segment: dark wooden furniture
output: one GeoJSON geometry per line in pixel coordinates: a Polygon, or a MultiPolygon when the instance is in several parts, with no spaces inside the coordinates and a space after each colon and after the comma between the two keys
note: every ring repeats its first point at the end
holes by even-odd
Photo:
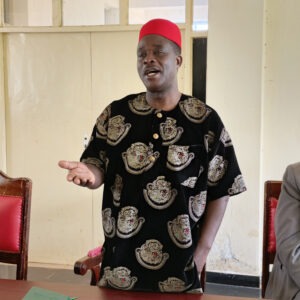
{"type": "Polygon", "coordinates": [[[275,214],[277,203],[281,190],[282,181],[266,181],[264,187],[264,206],[263,229],[263,246],[262,265],[261,288],[261,294],[264,299],[266,287],[268,282],[270,272],[270,268],[273,264],[276,253],[276,244],[274,226],[274,222],[275,214]]]}
{"type": "Polygon", "coordinates": [[[254,300],[254,298],[227,296],[203,294],[204,295],[199,294],[177,293],[179,294],[171,293],[148,293],[124,291],[101,288],[88,285],[68,284],[48,282],[39,282],[23,281],[0,279],[0,299],[11,300],[22,299],[30,289],[32,287],[37,287],[42,288],[68,296],[72,297],[76,297],[80,300],[154,300],[152,299],[159,300],[254,300]]]}
{"type": "Polygon", "coordinates": [[[74,273],[80,275],[85,275],[89,270],[91,273],[91,278],[90,285],[95,286],[100,279],[100,270],[102,259],[101,247],[99,247],[99,254],[97,253],[96,255],[92,256],[87,255],[81,258],[75,262],[74,267],[74,273]]]}
{"type": "Polygon", "coordinates": [[[21,280],[27,280],[28,255],[29,228],[30,218],[31,195],[32,181],[27,178],[11,178],[1,171],[0,172],[0,262],[17,265],[16,272],[16,279],[21,280]]]}
{"type": "MultiPolygon", "coordinates": [[[[102,257],[101,251],[96,251],[100,253],[98,255],[92,256],[87,255],[77,260],[74,265],[74,273],[80,275],[85,275],[89,270],[91,273],[91,279],[90,284],[95,286],[100,279],[100,272],[102,257]]],[[[201,282],[202,290],[204,291],[205,289],[206,275],[206,270],[204,265],[204,268],[201,273],[201,282]]],[[[101,247],[98,248],[101,249],[101,247]]]]}

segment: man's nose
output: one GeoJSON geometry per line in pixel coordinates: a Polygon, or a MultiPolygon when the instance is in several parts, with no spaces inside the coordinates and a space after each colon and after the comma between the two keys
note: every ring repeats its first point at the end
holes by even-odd
{"type": "Polygon", "coordinates": [[[150,53],[147,53],[144,59],[144,62],[145,64],[154,62],[155,61],[155,57],[153,53],[149,52],[150,53]]]}

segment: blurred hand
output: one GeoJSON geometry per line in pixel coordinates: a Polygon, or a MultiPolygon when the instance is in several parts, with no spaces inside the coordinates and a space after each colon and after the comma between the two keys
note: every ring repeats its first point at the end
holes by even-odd
{"type": "Polygon", "coordinates": [[[73,161],[68,161],[62,160],[58,162],[58,164],[61,168],[68,170],[67,178],[66,176],[67,181],[72,182],[77,185],[91,188],[95,188],[99,186],[100,184],[99,185],[95,187],[97,180],[96,175],[97,177],[97,173],[101,173],[101,171],[94,166],[91,165],[87,166],[87,164],[79,162],[73,161]]]}

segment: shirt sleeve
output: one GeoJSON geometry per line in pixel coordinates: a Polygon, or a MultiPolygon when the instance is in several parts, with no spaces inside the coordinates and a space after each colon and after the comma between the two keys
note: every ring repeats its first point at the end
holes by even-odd
{"type": "Polygon", "coordinates": [[[107,161],[106,150],[106,146],[107,134],[108,124],[111,112],[111,107],[109,104],[104,110],[97,119],[95,124],[88,144],[81,156],[80,161],[85,163],[94,165],[100,169],[101,169],[105,177],[106,171],[107,161]]]}
{"type": "Polygon", "coordinates": [[[209,154],[208,171],[208,200],[214,200],[226,196],[233,196],[245,191],[246,189],[245,183],[239,167],[237,159],[231,138],[222,121],[216,112],[213,112],[210,118],[209,117],[210,130],[214,135],[214,140],[209,154]]]}

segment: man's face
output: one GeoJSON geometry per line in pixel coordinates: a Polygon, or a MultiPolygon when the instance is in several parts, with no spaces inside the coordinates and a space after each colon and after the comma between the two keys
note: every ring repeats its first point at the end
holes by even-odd
{"type": "Polygon", "coordinates": [[[137,69],[140,77],[148,91],[153,92],[165,92],[175,87],[177,88],[177,72],[182,62],[182,58],[180,54],[176,52],[175,45],[170,41],[158,35],[148,35],[140,40],[137,50],[137,69]]]}

